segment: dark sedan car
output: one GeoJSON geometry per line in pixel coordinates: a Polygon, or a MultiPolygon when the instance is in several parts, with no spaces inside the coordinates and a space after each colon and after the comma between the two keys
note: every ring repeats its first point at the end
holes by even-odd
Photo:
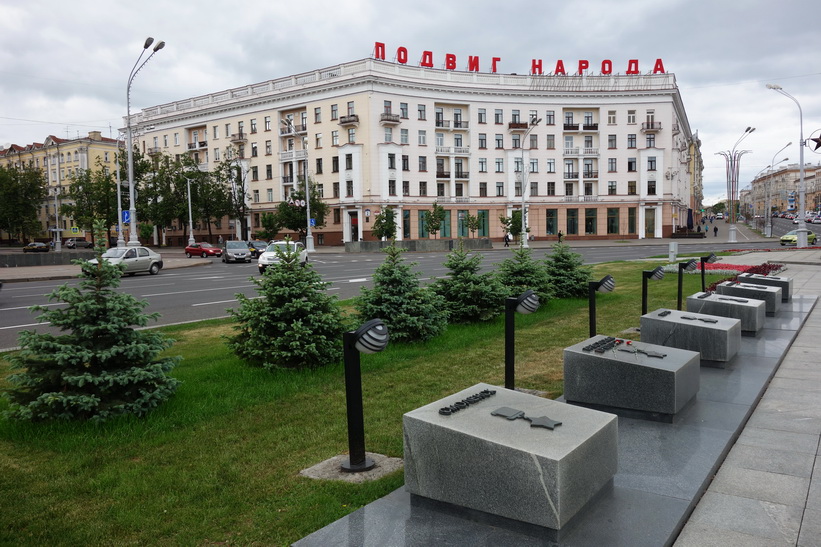
{"type": "Polygon", "coordinates": [[[50,250],[50,246],[47,244],[39,242],[32,242],[23,247],[23,252],[47,252],[50,250]]]}
{"type": "Polygon", "coordinates": [[[196,243],[186,246],[185,251],[186,256],[189,258],[193,256],[199,256],[203,258],[211,256],[222,257],[222,249],[206,242],[202,242],[200,243],[196,243]]]}

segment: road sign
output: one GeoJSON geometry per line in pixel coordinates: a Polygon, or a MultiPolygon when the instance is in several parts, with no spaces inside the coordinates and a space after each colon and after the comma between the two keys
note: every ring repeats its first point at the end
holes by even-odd
{"type": "Polygon", "coordinates": [[[129,223],[130,221],[130,210],[123,210],[122,213],[122,222],[125,223],[129,223]]]}
{"type": "Polygon", "coordinates": [[[71,227],[71,233],[75,235],[80,233],[78,227],[74,226],[76,227],[71,227]]]}
{"type": "Polygon", "coordinates": [[[316,225],[316,219],[311,217],[310,222],[311,227],[315,227],[316,225]]]}

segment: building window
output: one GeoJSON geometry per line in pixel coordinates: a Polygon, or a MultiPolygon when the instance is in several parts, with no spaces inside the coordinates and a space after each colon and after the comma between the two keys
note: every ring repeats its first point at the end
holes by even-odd
{"type": "Polygon", "coordinates": [[[389,152],[388,157],[388,168],[391,169],[396,169],[396,164],[395,160],[396,158],[395,154],[389,152]]]}
{"type": "Polygon", "coordinates": [[[487,147],[487,137],[485,133],[480,133],[479,136],[479,148],[482,149],[486,149],[487,147]]]}
{"type": "Polygon", "coordinates": [[[647,186],[647,194],[650,195],[656,195],[656,181],[652,180],[649,180],[647,186]]]}
{"type": "Polygon", "coordinates": [[[220,149],[218,148],[214,148],[214,160],[218,162],[220,161],[220,149]]]}
{"type": "Polygon", "coordinates": [[[628,110],[627,117],[627,124],[636,124],[636,110],[628,110]]]}
{"type": "Polygon", "coordinates": [[[339,172],[339,157],[337,156],[333,156],[332,159],[332,172],[335,173],[339,172]]]}
{"type": "Polygon", "coordinates": [[[454,135],[454,147],[459,148],[463,147],[463,135],[458,133],[454,135]]]}
{"type": "Polygon", "coordinates": [[[547,162],[546,172],[549,173],[555,173],[556,171],[555,163],[555,159],[548,159],[547,162]]]}
{"type": "Polygon", "coordinates": [[[558,209],[548,209],[545,211],[546,217],[546,235],[556,235],[558,226],[558,209]]]}
{"type": "Polygon", "coordinates": [[[536,159],[530,159],[530,163],[529,170],[530,173],[538,173],[538,160],[536,159]]]}
{"type": "Polygon", "coordinates": [[[252,166],[251,169],[252,180],[255,181],[259,180],[258,175],[258,167],[256,166],[252,166]]]}
{"type": "Polygon", "coordinates": [[[627,169],[628,172],[636,172],[637,170],[637,162],[636,158],[628,158],[628,162],[627,169]]]}
{"type": "Polygon", "coordinates": [[[495,171],[496,173],[500,173],[504,172],[504,159],[502,158],[496,158],[495,161],[495,171]]]}
{"type": "Polygon", "coordinates": [[[519,174],[522,170],[523,162],[522,164],[522,159],[521,157],[518,157],[514,158],[514,172],[519,174]]]}
{"type": "Polygon", "coordinates": [[[257,143],[252,143],[251,146],[251,157],[258,157],[258,147],[257,143]]]}
{"type": "Polygon", "coordinates": [[[400,117],[403,119],[407,119],[409,110],[408,107],[408,103],[400,103],[400,117]]]}
{"type": "Polygon", "coordinates": [[[617,182],[615,181],[608,181],[608,195],[616,195],[617,193],[617,182]]]}
{"type": "Polygon", "coordinates": [[[486,173],[487,171],[487,158],[479,158],[479,172],[486,173]]]}
{"type": "Polygon", "coordinates": [[[418,133],[418,144],[422,146],[426,146],[426,131],[424,130],[419,130],[418,133]]]}
{"type": "Polygon", "coordinates": [[[515,110],[512,110],[512,117],[511,122],[514,123],[519,123],[520,121],[520,112],[521,111],[513,109],[515,110]]]}
{"type": "Polygon", "coordinates": [[[608,172],[617,172],[617,159],[615,158],[608,158],[608,172]]]}
{"type": "Polygon", "coordinates": [[[531,150],[538,149],[538,136],[536,135],[531,134],[529,137],[530,139],[529,143],[529,147],[531,150]]]}
{"type": "Polygon", "coordinates": [[[315,148],[317,149],[321,149],[322,147],[322,133],[316,133],[315,136],[315,148]]]}
{"type": "Polygon", "coordinates": [[[555,125],[555,112],[552,110],[547,110],[545,113],[545,124],[548,125],[555,125]]]}
{"type": "Polygon", "coordinates": [[[617,136],[613,134],[612,135],[608,135],[608,148],[613,149],[617,148],[617,136]]]}
{"type": "Polygon", "coordinates": [[[574,183],[565,183],[565,195],[568,196],[573,196],[575,192],[574,183]]]}
{"type": "Polygon", "coordinates": [[[341,210],[338,208],[334,208],[333,211],[333,223],[336,224],[340,224],[341,222],[341,210]]]}
{"type": "MultiPolygon", "coordinates": [[[[334,182],[332,185],[333,198],[339,198],[340,196],[340,189],[339,182],[334,182]]],[[[338,224],[338,221],[334,222],[338,224]]]]}
{"type": "Polygon", "coordinates": [[[617,123],[616,118],[616,112],[617,111],[611,110],[609,111],[608,112],[608,123],[609,125],[613,125],[617,123]]]}
{"type": "Polygon", "coordinates": [[[479,237],[489,237],[489,210],[478,210],[477,215],[479,227],[478,232],[479,237]]]}
{"type": "Polygon", "coordinates": [[[385,127],[384,136],[384,142],[388,143],[392,143],[393,142],[392,129],[391,127],[385,127]]]}
{"type": "Polygon", "coordinates": [[[273,190],[272,188],[268,188],[267,191],[267,201],[269,202],[273,202],[273,190]]]}
{"type": "Polygon", "coordinates": [[[496,149],[503,149],[504,147],[503,139],[503,135],[501,134],[496,134],[495,137],[495,145],[496,149]]]}
{"type": "MultiPolygon", "coordinates": [[[[219,137],[219,127],[218,125],[214,125],[213,127],[212,125],[212,138],[214,139],[218,139],[219,137]]],[[[168,141],[167,134],[163,136],[165,146],[168,146],[168,141]]]]}
{"type": "Polygon", "coordinates": [[[482,124],[486,123],[487,119],[486,116],[487,116],[485,108],[481,108],[479,109],[478,110],[478,123],[482,124]]]}
{"type": "Polygon", "coordinates": [[[402,155],[401,162],[402,160],[402,170],[404,171],[408,171],[410,170],[409,165],[409,156],[407,155],[402,155]]]}
{"type": "Polygon", "coordinates": [[[259,190],[253,190],[253,195],[252,193],[253,198],[252,198],[254,203],[259,203],[260,201],[260,199],[259,190]]]}
{"type": "Polygon", "coordinates": [[[408,145],[409,143],[409,131],[410,130],[402,128],[404,129],[400,129],[400,144],[404,145],[408,145]]]}
{"type": "Polygon", "coordinates": [[[323,159],[321,158],[316,158],[315,163],[316,167],[315,168],[315,173],[318,174],[322,174],[323,172],[323,159]]]}
{"type": "Polygon", "coordinates": [[[647,170],[650,171],[656,171],[656,157],[654,156],[648,156],[647,159],[647,170]]]}
{"type": "Polygon", "coordinates": [[[356,129],[354,128],[349,128],[348,131],[348,143],[352,144],[356,142],[356,129]]]}
{"type": "Polygon", "coordinates": [[[480,182],[479,185],[479,196],[482,197],[487,197],[487,182],[480,182]]]}
{"type": "Polygon", "coordinates": [[[427,160],[426,156],[419,156],[418,160],[419,170],[421,172],[426,172],[427,170],[427,160]]]}
{"type": "Polygon", "coordinates": [[[421,120],[426,120],[426,106],[423,104],[418,104],[418,109],[417,107],[418,113],[418,119],[421,120]]]}
{"type": "Polygon", "coordinates": [[[521,148],[521,141],[520,136],[519,134],[515,134],[513,135],[512,136],[512,147],[513,149],[517,149],[521,148]]]}
{"type": "Polygon", "coordinates": [[[388,192],[390,196],[396,196],[396,180],[390,179],[388,182],[388,192]]]}
{"type": "Polygon", "coordinates": [[[427,183],[424,181],[420,181],[419,184],[419,197],[423,197],[427,196],[427,183]]]}
{"type": "Polygon", "coordinates": [[[619,208],[607,208],[607,224],[606,226],[607,234],[618,234],[619,216],[619,208]]]}
{"type": "Polygon", "coordinates": [[[346,197],[353,197],[354,193],[353,188],[353,181],[346,181],[346,197]]]}
{"type": "Polygon", "coordinates": [[[539,195],[538,190],[538,182],[536,181],[531,181],[530,184],[530,195],[533,196],[537,196],[539,195]]]}
{"type": "Polygon", "coordinates": [[[346,170],[351,170],[353,167],[352,154],[346,154],[345,157],[345,166],[346,170]]]}
{"type": "Polygon", "coordinates": [[[504,183],[502,182],[497,182],[496,185],[496,197],[500,197],[504,196],[504,183]]]}
{"type": "Polygon", "coordinates": [[[267,180],[271,180],[273,178],[272,173],[272,166],[271,164],[267,164],[266,167],[266,178],[267,180]]]}
{"type": "Polygon", "coordinates": [[[256,133],[257,131],[257,126],[256,119],[251,119],[250,122],[250,132],[252,133],[256,133]]]}
{"type": "Polygon", "coordinates": [[[650,133],[646,135],[646,147],[649,148],[655,148],[655,134],[651,133],[650,133]]]}
{"type": "Polygon", "coordinates": [[[547,195],[550,196],[555,196],[556,194],[555,182],[550,180],[547,184],[547,195]]]}
{"type": "Polygon", "coordinates": [[[332,139],[332,146],[338,146],[339,144],[339,131],[334,129],[331,133],[332,139]]]}
{"type": "Polygon", "coordinates": [[[442,133],[437,132],[436,134],[435,132],[435,138],[436,146],[439,147],[443,147],[444,145],[444,134],[442,133]]]}
{"type": "Polygon", "coordinates": [[[348,101],[347,104],[347,116],[351,116],[355,115],[355,105],[354,101],[348,101]]]}
{"type": "Polygon", "coordinates": [[[424,238],[429,237],[429,233],[427,227],[427,217],[428,211],[424,210],[418,210],[418,238],[424,238]]]}
{"type": "Polygon", "coordinates": [[[174,132],[174,145],[177,146],[180,144],[179,137],[179,133],[174,132]]]}
{"type": "Polygon", "coordinates": [[[551,149],[549,150],[555,149],[555,135],[551,134],[550,135],[546,135],[546,149],[551,149]]]}
{"type": "Polygon", "coordinates": [[[503,124],[503,110],[501,109],[495,109],[494,116],[494,120],[496,124],[503,124]]]}
{"type": "Polygon", "coordinates": [[[265,151],[266,155],[271,155],[272,153],[272,141],[268,140],[269,141],[265,141],[265,151]]]}
{"type": "Polygon", "coordinates": [[[443,183],[437,183],[437,197],[441,197],[445,196],[445,184],[443,183]]]}
{"type": "Polygon", "coordinates": [[[333,120],[337,120],[339,116],[338,115],[338,105],[336,104],[332,104],[331,107],[331,115],[330,119],[333,120]]]}
{"type": "Polygon", "coordinates": [[[566,233],[569,235],[578,235],[578,209],[567,209],[566,212],[567,217],[566,220],[566,233]]]}
{"type": "Polygon", "coordinates": [[[628,195],[637,195],[637,182],[635,181],[628,181],[628,195]]]}
{"type": "Polygon", "coordinates": [[[627,139],[627,148],[631,148],[635,149],[637,140],[636,138],[636,134],[628,134],[627,139]]]}
{"type": "Polygon", "coordinates": [[[409,188],[410,184],[409,181],[403,181],[402,186],[403,197],[404,196],[409,196],[410,192],[409,188]]]}
{"type": "Polygon", "coordinates": [[[628,209],[628,233],[632,234],[636,233],[636,214],[637,210],[634,206],[628,209]]]}

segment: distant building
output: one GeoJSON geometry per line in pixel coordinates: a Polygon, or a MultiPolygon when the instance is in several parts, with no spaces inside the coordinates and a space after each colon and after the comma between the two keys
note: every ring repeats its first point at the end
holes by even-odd
{"type": "MultiPolygon", "coordinates": [[[[760,172],[750,184],[750,191],[748,197],[748,207],[753,210],[755,215],[766,215],[768,196],[771,207],[770,214],[774,211],[783,212],[797,212],[799,203],[800,181],[800,165],[797,163],[760,172]]],[[[806,163],[804,167],[805,173],[806,204],[807,210],[821,211],[821,163],[814,165],[806,163]]]]}
{"type": "Polygon", "coordinates": [[[130,119],[136,144],[145,155],[191,155],[202,169],[211,169],[232,152],[248,179],[252,231],[260,227],[260,215],[286,200],[307,174],[312,188],[332,208],[325,228],[314,231],[317,246],[372,238],[371,228],[375,215],[389,205],[397,211],[397,239],[429,238],[424,219],[435,201],[448,213],[437,237],[488,237],[500,240],[505,234],[498,218],[521,208],[524,184],[529,232],[534,239],[555,239],[560,230],[569,239],[661,238],[687,223],[688,213],[701,208],[702,191],[700,142],[691,129],[673,74],[554,76],[463,72],[401,65],[374,59],[366,59],[143,109],[130,119]],[[478,233],[468,233],[467,214],[480,219],[478,233]]]}
{"type": "Polygon", "coordinates": [[[22,146],[14,144],[7,148],[0,149],[0,165],[19,168],[29,166],[43,170],[48,188],[48,197],[41,207],[40,218],[43,227],[42,238],[54,238],[56,233],[61,241],[65,238],[86,235],[80,230],[75,234],[72,228],[77,229],[70,218],[65,218],[56,211],[63,202],[61,196],[70,183],[73,176],[85,170],[97,168],[98,159],[102,162],[103,168],[113,171],[116,166],[116,157],[120,144],[117,140],[103,137],[99,131],[91,131],[86,138],[64,139],[49,135],[43,143],[34,143],[22,146]]]}

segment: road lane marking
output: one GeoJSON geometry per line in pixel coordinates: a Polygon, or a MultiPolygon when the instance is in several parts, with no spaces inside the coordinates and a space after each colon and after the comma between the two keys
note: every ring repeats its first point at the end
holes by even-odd
{"type": "MultiPolygon", "coordinates": [[[[21,307],[4,308],[0,308],[0,311],[10,311],[15,310],[28,309],[33,306],[19,306],[21,307]]],[[[63,306],[68,305],[68,304],[63,302],[63,303],[41,304],[37,305],[43,307],[63,306]]]]}
{"type": "Polygon", "coordinates": [[[49,325],[52,323],[50,322],[41,322],[43,323],[38,323],[26,324],[7,326],[5,327],[0,327],[0,330],[2,330],[20,328],[35,326],[45,325],[49,325]]]}

